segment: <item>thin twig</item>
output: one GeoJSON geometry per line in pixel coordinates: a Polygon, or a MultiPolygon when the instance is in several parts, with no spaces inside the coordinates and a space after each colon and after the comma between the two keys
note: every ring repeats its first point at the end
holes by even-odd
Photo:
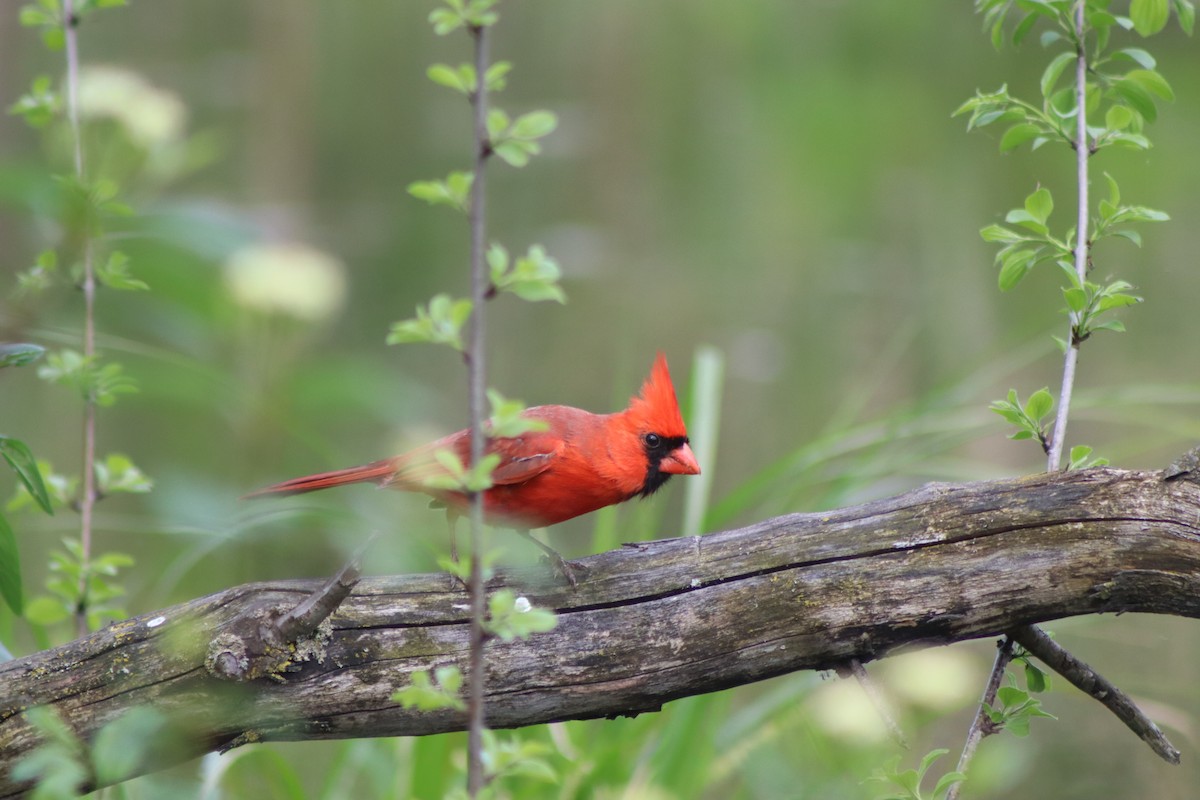
{"type": "MultiPolygon", "coordinates": [[[[82,495],[80,499],[81,531],[81,556],[83,564],[79,581],[79,603],[75,613],[78,636],[88,633],[87,606],[88,565],[92,548],[93,511],[97,496],[94,469],[96,446],[96,402],[90,389],[84,403],[82,470],[82,495]]],[[[78,21],[73,0],[63,0],[62,10],[63,14],[67,65],[67,114],[73,137],[75,171],[77,180],[82,184],[86,180],[78,96],[79,92],[78,21]]],[[[84,362],[90,364],[95,355],[95,298],[96,284],[93,259],[93,247],[90,231],[84,229],[82,233],[83,276],[81,286],[84,298],[84,362]]]]}
{"type": "MultiPolygon", "coordinates": [[[[1087,275],[1089,198],[1088,191],[1088,163],[1090,152],[1088,141],[1086,109],[1087,61],[1085,34],[1085,3],[1081,0],[1074,6],[1077,54],[1075,75],[1076,115],[1076,136],[1074,147],[1076,156],[1078,203],[1074,263],[1076,275],[1082,285],[1087,275]]],[[[1073,311],[1069,311],[1070,329],[1068,333],[1059,403],[1048,455],[1047,470],[1052,472],[1060,469],[1080,343],[1075,336],[1078,315],[1073,311]]]]}
{"type": "MultiPolygon", "coordinates": [[[[995,731],[987,714],[987,708],[994,707],[997,693],[1004,674],[1012,658],[1013,641],[1006,636],[999,644],[993,668],[968,734],[956,771],[965,774],[979,744],[983,737],[995,731]]],[[[962,783],[953,784],[944,800],[957,800],[962,783]]]]}
{"type": "Polygon", "coordinates": [[[1019,644],[1082,691],[1101,702],[1167,762],[1177,765],[1180,761],[1180,752],[1171,743],[1154,722],[1149,719],[1124,692],[1084,663],[1073,656],[1043,632],[1032,626],[1026,626],[1014,631],[1011,636],[1019,644]]]}
{"type": "Polygon", "coordinates": [[[884,724],[894,742],[905,750],[909,749],[909,745],[901,727],[896,720],[880,690],[859,659],[851,659],[848,664],[837,669],[837,674],[843,679],[852,675],[857,681],[884,724]]]}
{"type": "Polygon", "coordinates": [[[372,533],[362,547],[351,556],[339,571],[332,576],[317,590],[306,597],[297,605],[275,621],[274,625],[283,641],[292,642],[299,638],[311,635],[318,625],[332,614],[358,583],[361,577],[361,562],[366,550],[378,537],[378,533],[372,533]]]}
{"type": "MultiPolygon", "coordinates": [[[[485,26],[470,26],[474,44],[476,86],[471,98],[474,113],[475,161],[469,209],[472,313],[467,352],[470,429],[470,468],[479,463],[484,455],[485,440],[483,428],[486,378],[485,304],[489,283],[485,260],[486,238],[486,166],[490,151],[487,129],[487,89],[485,77],[488,61],[488,38],[485,26]]],[[[470,570],[469,579],[471,612],[468,690],[468,795],[474,799],[487,783],[482,761],[483,733],[485,725],[483,652],[485,641],[483,626],[486,606],[482,570],[483,540],[483,494],[478,492],[470,495],[470,570]]]]}
{"type": "MultiPolygon", "coordinates": [[[[1087,141],[1086,104],[1087,57],[1085,35],[1085,1],[1077,0],[1074,9],[1075,38],[1077,51],[1075,76],[1076,118],[1076,136],[1074,147],[1076,154],[1078,197],[1076,237],[1074,253],[1076,273],[1081,283],[1086,278],[1088,249],[1088,159],[1090,152],[1087,141]]],[[[1060,470],[1080,345],[1075,335],[1079,315],[1069,310],[1069,325],[1057,413],[1047,452],[1047,472],[1060,470]]],[[[958,771],[965,773],[980,740],[992,731],[983,704],[994,705],[995,695],[1011,657],[1013,638],[1007,635],[995,662],[979,709],[974,719],[958,765],[958,771]]],[[[1034,626],[1023,626],[1012,633],[1024,639],[1049,638],[1034,626]]],[[[945,800],[956,800],[960,784],[953,785],[945,800]]],[[[1087,666],[1062,650],[1062,656],[1077,665],[1087,666]]]]}

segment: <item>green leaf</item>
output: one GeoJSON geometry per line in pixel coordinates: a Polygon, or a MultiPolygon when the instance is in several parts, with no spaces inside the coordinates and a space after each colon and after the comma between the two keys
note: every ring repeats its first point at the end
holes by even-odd
{"type": "Polygon", "coordinates": [[[1087,294],[1084,289],[1076,287],[1071,287],[1062,289],[1063,294],[1068,306],[1072,312],[1079,313],[1083,311],[1087,306],[1088,302],[1087,294]]]}
{"type": "Polygon", "coordinates": [[[1142,48],[1121,48],[1113,53],[1113,59],[1126,59],[1134,61],[1145,69],[1152,70],[1156,68],[1156,59],[1148,52],[1142,48]]]}
{"type": "Polygon", "coordinates": [[[417,181],[408,185],[407,190],[412,196],[434,205],[441,204],[449,205],[463,212],[467,210],[470,192],[473,181],[473,172],[452,172],[445,181],[417,181]]]}
{"type": "Polygon", "coordinates": [[[123,253],[115,250],[110,255],[105,264],[97,269],[96,276],[101,283],[111,288],[121,290],[148,290],[149,286],[143,281],[133,278],[128,271],[129,258],[123,253]]]}
{"type": "Polygon", "coordinates": [[[506,249],[498,243],[493,243],[489,248],[486,254],[486,259],[489,266],[489,270],[490,280],[493,285],[498,285],[503,279],[509,268],[509,255],[506,249]]]}
{"type": "Polygon", "coordinates": [[[1052,94],[1054,87],[1066,66],[1076,61],[1077,57],[1074,52],[1063,52],[1056,56],[1044,70],[1041,80],[1041,92],[1044,97],[1048,97],[1052,94]]]}
{"type": "Polygon", "coordinates": [[[55,625],[66,620],[70,617],[70,610],[62,601],[46,595],[42,595],[34,599],[25,606],[24,616],[26,620],[33,624],[48,627],[55,625]]]}
{"type": "Polygon", "coordinates": [[[510,119],[507,113],[498,108],[493,108],[488,113],[486,120],[486,127],[489,138],[494,144],[502,139],[506,138],[510,123],[510,119]]]}
{"type": "Polygon", "coordinates": [[[549,300],[565,303],[565,295],[558,283],[562,272],[556,261],[548,256],[544,248],[539,245],[532,245],[526,255],[518,258],[511,268],[501,272],[497,270],[497,264],[507,261],[507,252],[497,252],[494,264],[489,257],[491,268],[491,279],[497,290],[512,293],[527,301],[533,302],[549,300]]]}
{"type": "Polygon", "coordinates": [[[1141,86],[1148,92],[1171,103],[1176,97],[1168,82],[1157,71],[1142,69],[1129,71],[1123,79],[1135,82],[1141,86]]]}
{"type": "Polygon", "coordinates": [[[509,129],[508,135],[515,138],[524,139],[536,139],[544,137],[555,130],[557,126],[557,116],[551,112],[542,110],[531,112],[520,116],[509,129]]]}
{"type": "Polygon", "coordinates": [[[527,165],[532,155],[536,155],[541,150],[537,143],[511,139],[501,142],[493,147],[493,152],[510,165],[519,168],[527,165]]]}
{"type": "Polygon", "coordinates": [[[1148,37],[1157,33],[1165,27],[1169,14],[1169,7],[1168,0],[1131,0],[1129,15],[1137,32],[1144,37],[1148,37]]]}
{"type": "Polygon", "coordinates": [[[440,62],[429,67],[427,71],[427,77],[433,82],[469,96],[475,89],[475,68],[468,64],[463,64],[457,70],[440,62]]]}
{"type": "Polygon", "coordinates": [[[1193,34],[1195,19],[1195,7],[1192,0],[1174,0],[1173,4],[1176,11],[1181,29],[1189,36],[1193,34]]]}
{"type": "Polygon", "coordinates": [[[461,671],[456,667],[441,667],[436,670],[436,682],[430,679],[429,673],[425,670],[418,670],[412,674],[410,685],[394,693],[391,699],[405,708],[415,708],[421,711],[431,711],[443,709],[466,711],[466,704],[459,695],[462,683],[461,671]]]}
{"type": "Polygon", "coordinates": [[[952,771],[941,776],[935,785],[932,796],[936,800],[941,797],[955,784],[966,781],[967,777],[964,773],[956,771],[952,771]]]}
{"type": "Polygon", "coordinates": [[[1015,250],[1004,257],[998,280],[999,288],[1003,291],[1007,291],[1015,287],[1031,268],[1036,252],[1032,250],[1015,250]]]}
{"type": "Polygon", "coordinates": [[[469,299],[453,300],[449,295],[440,294],[432,298],[428,306],[417,306],[415,318],[394,323],[386,340],[388,344],[415,343],[423,343],[446,344],[461,352],[465,347],[462,335],[462,328],[469,317],[473,306],[469,299]]]}
{"type": "Polygon", "coordinates": [[[506,80],[507,74],[512,70],[512,63],[505,61],[499,61],[489,67],[485,72],[485,83],[489,91],[502,91],[506,86],[506,80]]]}
{"type": "Polygon", "coordinates": [[[149,706],[135,706],[98,730],[92,743],[91,760],[98,783],[102,785],[115,784],[133,777],[142,763],[164,734],[168,721],[163,713],[149,706]]]}
{"type": "MultiPolygon", "coordinates": [[[[1034,665],[1027,662],[1024,669],[1026,682],[1029,692],[1034,693],[1040,693],[1045,691],[1047,687],[1046,678],[1046,674],[1040,669],[1034,665]]],[[[1072,448],[1071,455],[1071,460],[1075,461],[1076,452],[1079,448],[1072,448]]],[[[1086,448],[1089,454],[1092,448],[1086,448]]]]}
{"type": "Polygon", "coordinates": [[[1133,110],[1140,114],[1148,122],[1155,122],[1157,114],[1157,110],[1153,98],[1147,89],[1137,81],[1124,77],[1113,83],[1113,89],[1133,110]]]}
{"type": "Polygon", "coordinates": [[[153,483],[127,456],[120,454],[109,454],[103,462],[98,462],[94,465],[98,490],[105,495],[116,493],[146,493],[152,491],[153,483]]]}
{"type": "Polygon", "coordinates": [[[1028,240],[1027,238],[1000,225],[992,224],[980,230],[981,237],[984,241],[1004,243],[1008,244],[1028,240]]]}
{"type": "Polygon", "coordinates": [[[0,513],[0,594],[13,613],[19,616],[23,613],[23,603],[22,582],[16,537],[4,516],[0,513]]]}
{"type": "Polygon", "coordinates": [[[1053,396],[1044,388],[1032,394],[1028,399],[1025,405],[1024,410],[1027,416],[1035,421],[1039,421],[1050,413],[1054,404],[1053,396]]]}
{"type": "Polygon", "coordinates": [[[30,496],[32,496],[47,514],[53,515],[53,508],[39,467],[33,454],[22,441],[0,435],[0,454],[14,471],[30,496]]]}
{"type": "Polygon", "coordinates": [[[1042,133],[1042,127],[1031,123],[1022,123],[1010,127],[1002,137],[999,146],[1000,152],[1007,152],[1033,139],[1042,133]]]}
{"type": "Polygon", "coordinates": [[[1049,190],[1043,187],[1030,194],[1025,200],[1024,206],[1026,211],[1035,219],[1044,224],[1047,220],[1053,210],[1053,202],[1051,194],[1049,190]]]}
{"type": "Polygon", "coordinates": [[[1016,224],[1033,231],[1044,237],[1049,234],[1049,228],[1041,221],[1024,209],[1012,209],[1006,215],[1005,221],[1012,224],[1016,224]]]}
{"type": "Polygon", "coordinates": [[[1109,130],[1116,131],[1123,130],[1133,123],[1134,117],[1133,113],[1128,107],[1121,105],[1112,105],[1107,109],[1105,119],[1105,125],[1109,130]]]}
{"type": "Polygon", "coordinates": [[[489,437],[514,438],[528,432],[545,431],[550,426],[544,420],[534,419],[523,416],[526,407],[520,400],[508,400],[496,390],[488,388],[487,394],[492,411],[485,427],[489,437]]]}
{"type": "Polygon", "coordinates": [[[26,343],[1,343],[0,348],[0,368],[26,366],[44,355],[45,349],[38,345],[26,343]]]}

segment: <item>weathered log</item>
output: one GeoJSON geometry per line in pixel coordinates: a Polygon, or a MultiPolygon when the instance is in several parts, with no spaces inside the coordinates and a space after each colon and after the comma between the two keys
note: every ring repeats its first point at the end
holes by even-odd
{"type": "MultiPolygon", "coordinates": [[[[656,711],[666,702],[805,669],[835,669],[855,659],[864,663],[904,649],[995,635],[1021,625],[1076,615],[1133,611],[1200,617],[1200,489],[1189,476],[1167,481],[1163,473],[1097,469],[964,485],[933,484],[897,497],[830,512],[789,515],[702,537],[641,543],[581,560],[578,590],[573,592],[542,567],[497,574],[489,588],[507,586],[559,614],[558,628],[525,641],[490,642],[487,651],[487,719],[492,728],[656,711]]],[[[51,705],[84,740],[130,708],[150,704],[178,723],[178,745],[145,769],[249,741],[419,735],[463,729],[462,714],[405,710],[389,698],[417,670],[467,662],[467,597],[454,579],[434,574],[362,579],[313,638],[273,654],[273,667],[262,678],[231,682],[226,671],[249,622],[275,620],[313,593],[322,581],[289,581],[245,585],[115,624],[80,640],[0,666],[0,797],[20,791],[8,775],[13,764],[40,739],[21,712],[35,705],[51,705]]]]}

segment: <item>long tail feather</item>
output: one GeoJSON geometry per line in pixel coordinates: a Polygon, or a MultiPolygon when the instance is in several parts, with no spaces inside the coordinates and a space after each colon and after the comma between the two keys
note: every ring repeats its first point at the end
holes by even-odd
{"type": "Polygon", "coordinates": [[[347,484],[368,482],[386,485],[392,481],[396,473],[396,464],[394,459],[385,459],[365,465],[296,478],[259,489],[244,496],[250,498],[268,495],[293,495],[347,484]]]}

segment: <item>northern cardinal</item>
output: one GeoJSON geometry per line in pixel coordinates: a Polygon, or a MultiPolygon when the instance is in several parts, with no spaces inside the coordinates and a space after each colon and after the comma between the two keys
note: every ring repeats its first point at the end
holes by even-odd
{"type": "MultiPolygon", "coordinates": [[[[492,474],[493,486],[483,492],[485,518],[490,524],[514,528],[544,550],[572,584],[576,583],[570,568],[558,553],[529,534],[529,529],[548,526],[639,496],[650,496],[674,474],[697,474],[701,471],[690,446],[664,356],[659,353],[647,380],[625,410],[610,414],[594,414],[571,406],[551,405],[526,408],[522,416],[545,423],[545,429],[510,438],[490,438],[484,452],[498,454],[501,460],[492,474]]],[[[469,452],[469,430],[462,430],[403,454],[356,467],[297,478],[257,490],[247,497],[296,494],[352,483],[367,482],[398,490],[424,492],[446,506],[452,533],[455,518],[467,510],[467,496],[461,492],[430,487],[429,479],[447,475],[446,469],[434,458],[437,450],[450,450],[466,465],[469,452]]]]}

